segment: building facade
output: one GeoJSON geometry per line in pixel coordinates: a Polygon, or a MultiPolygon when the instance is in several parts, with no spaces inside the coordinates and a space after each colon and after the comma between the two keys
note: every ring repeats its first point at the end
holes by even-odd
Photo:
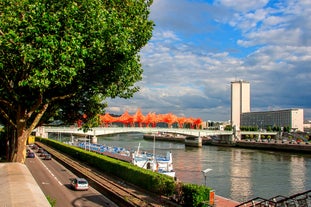
{"type": "Polygon", "coordinates": [[[250,112],[250,83],[246,81],[241,80],[237,81],[231,82],[231,123],[233,127],[234,125],[238,131],[241,125],[241,114],[244,113],[250,112]]]}
{"type": "Polygon", "coordinates": [[[304,131],[304,122],[303,124],[304,116],[303,109],[289,109],[273,111],[255,112],[250,112],[250,83],[243,80],[231,82],[231,126],[236,128],[235,129],[240,131],[240,126],[256,126],[261,129],[266,129],[268,126],[273,127],[289,127],[294,130],[300,131],[304,131]]]}
{"type": "Polygon", "coordinates": [[[289,127],[294,130],[300,131],[304,131],[303,118],[304,116],[303,109],[287,109],[285,110],[270,111],[260,112],[254,112],[242,113],[241,116],[241,126],[256,126],[261,129],[265,129],[270,126],[271,127],[289,127]]]}

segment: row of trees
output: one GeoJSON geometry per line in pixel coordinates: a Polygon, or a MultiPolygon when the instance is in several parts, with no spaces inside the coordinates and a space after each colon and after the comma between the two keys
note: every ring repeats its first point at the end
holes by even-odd
{"type": "MultiPolygon", "coordinates": [[[[266,126],[265,129],[266,131],[270,132],[274,131],[272,132],[290,132],[291,128],[288,126],[281,127],[279,126],[266,126]]],[[[241,131],[258,131],[261,129],[257,126],[242,126],[240,127],[241,131]]]]}
{"type": "Polygon", "coordinates": [[[107,126],[112,123],[121,123],[126,126],[153,127],[157,127],[155,126],[159,123],[166,123],[169,128],[171,128],[173,124],[178,124],[176,125],[180,128],[184,128],[186,124],[190,125],[190,128],[194,128],[198,129],[201,127],[202,123],[202,119],[200,118],[196,118],[188,117],[190,118],[183,117],[179,117],[171,113],[163,114],[157,114],[153,112],[149,112],[147,115],[143,115],[140,109],[138,109],[135,114],[131,115],[127,112],[127,111],[120,116],[116,117],[117,116],[113,116],[108,113],[99,116],[101,126],[107,126]]]}

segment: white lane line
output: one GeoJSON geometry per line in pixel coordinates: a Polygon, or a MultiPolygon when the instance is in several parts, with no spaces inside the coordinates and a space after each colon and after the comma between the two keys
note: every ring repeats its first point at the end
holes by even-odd
{"type": "Polygon", "coordinates": [[[39,157],[36,156],[36,157],[46,169],[50,174],[58,183],[58,184],[62,186],[63,185],[58,179],[50,170],[42,161],[39,157]]]}

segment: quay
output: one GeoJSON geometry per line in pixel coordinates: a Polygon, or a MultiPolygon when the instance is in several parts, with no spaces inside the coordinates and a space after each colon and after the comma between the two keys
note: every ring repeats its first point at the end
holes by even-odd
{"type": "MultiPolygon", "coordinates": [[[[205,145],[224,146],[231,147],[248,148],[255,149],[270,150],[287,151],[303,153],[311,153],[311,143],[305,142],[298,143],[294,143],[278,141],[269,142],[267,141],[244,141],[244,140],[228,142],[229,141],[218,140],[220,141],[215,141],[207,137],[202,137],[202,144],[205,145]]],[[[172,134],[160,135],[144,134],[143,138],[147,140],[152,140],[154,139],[158,141],[162,141],[179,142],[184,143],[185,141],[185,136],[173,136],[172,134]]]]}
{"type": "Polygon", "coordinates": [[[43,192],[33,177],[26,165],[19,163],[0,163],[0,181],[1,185],[0,196],[0,207],[7,207],[11,206],[18,207],[26,206],[39,207],[49,207],[51,206],[45,196],[43,192]]]}
{"type": "Polygon", "coordinates": [[[218,195],[215,195],[215,206],[218,207],[235,207],[240,204],[239,202],[226,198],[223,197],[218,195]]]}

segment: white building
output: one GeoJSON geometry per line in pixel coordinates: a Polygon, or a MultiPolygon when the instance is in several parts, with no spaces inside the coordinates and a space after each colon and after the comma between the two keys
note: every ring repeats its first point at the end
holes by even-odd
{"type": "Polygon", "coordinates": [[[294,130],[300,131],[304,131],[303,118],[304,118],[303,109],[288,109],[275,111],[255,112],[250,112],[250,83],[246,81],[241,80],[232,82],[231,83],[231,125],[236,127],[237,130],[239,130],[241,126],[257,126],[263,129],[269,127],[289,127],[294,130]]]}
{"type": "Polygon", "coordinates": [[[241,114],[244,113],[250,112],[250,83],[242,80],[238,81],[231,82],[231,125],[236,127],[238,131],[241,125],[241,114]]]}
{"type": "Polygon", "coordinates": [[[284,110],[273,111],[259,112],[254,112],[242,113],[241,116],[241,126],[257,126],[262,129],[264,129],[270,126],[271,127],[288,127],[294,130],[300,131],[304,131],[303,118],[304,114],[303,113],[303,109],[288,109],[284,110]]]}

